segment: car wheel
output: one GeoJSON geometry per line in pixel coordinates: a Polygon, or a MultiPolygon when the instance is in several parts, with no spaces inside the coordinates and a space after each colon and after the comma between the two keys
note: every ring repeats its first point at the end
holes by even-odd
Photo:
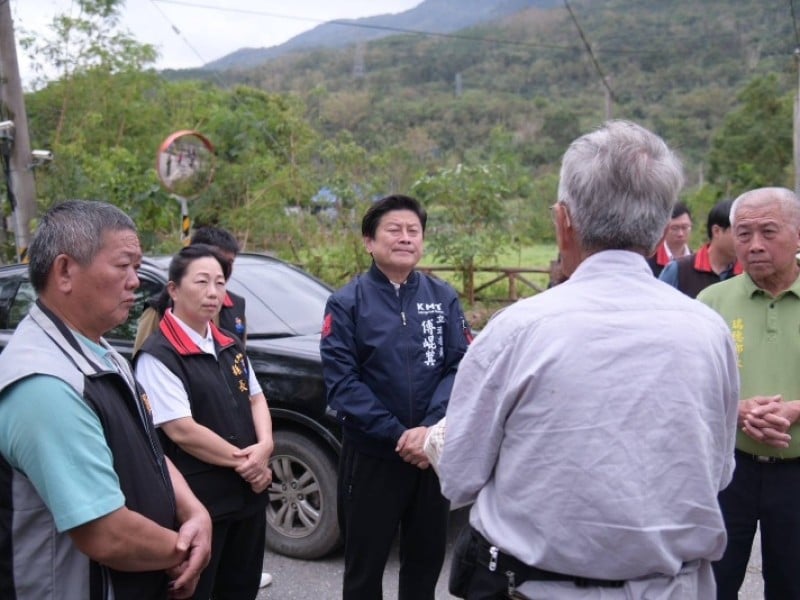
{"type": "Polygon", "coordinates": [[[308,559],[320,558],[339,546],[340,540],[337,512],[336,465],[330,454],[315,441],[301,434],[290,431],[275,431],[274,436],[274,449],[270,464],[274,478],[269,488],[269,503],[267,507],[267,544],[273,551],[293,558],[308,559]]]}

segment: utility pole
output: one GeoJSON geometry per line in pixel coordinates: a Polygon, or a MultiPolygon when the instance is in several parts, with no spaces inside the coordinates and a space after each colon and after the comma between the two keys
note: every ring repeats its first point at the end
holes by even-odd
{"type": "Polygon", "coordinates": [[[794,56],[798,74],[798,89],[795,97],[794,110],[793,132],[794,162],[794,185],[795,193],[800,197],[800,47],[796,47],[794,51],[794,56]]]}
{"type": "Polygon", "coordinates": [[[36,213],[35,182],[31,166],[33,161],[31,152],[27,119],[17,57],[10,2],[0,0],[0,108],[13,123],[13,136],[9,158],[9,174],[7,183],[13,214],[17,259],[22,262],[27,262],[27,253],[31,235],[30,230],[30,223],[36,213]]]}

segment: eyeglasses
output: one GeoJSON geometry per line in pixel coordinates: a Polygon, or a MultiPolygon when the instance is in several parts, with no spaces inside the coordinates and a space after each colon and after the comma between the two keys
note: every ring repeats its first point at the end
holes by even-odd
{"type": "Polygon", "coordinates": [[[676,223],[675,225],[670,225],[667,229],[672,233],[678,233],[691,231],[693,225],[689,224],[685,224],[681,225],[676,223]]]}

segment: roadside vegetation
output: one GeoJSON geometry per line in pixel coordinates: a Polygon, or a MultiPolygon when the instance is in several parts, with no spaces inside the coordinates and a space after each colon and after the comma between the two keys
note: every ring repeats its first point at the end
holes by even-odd
{"type": "MultiPolygon", "coordinates": [[[[36,172],[40,211],[65,198],[103,198],[125,209],[137,222],[146,252],[172,252],[180,246],[180,205],[160,186],[154,170],[156,150],[167,135],[179,129],[198,130],[214,143],[217,163],[214,184],[188,205],[194,224],[217,224],[233,230],[248,251],[266,251],[302,266],[335,287],[369,265],[360,240],[360,218],[370,201],[391,192],[413,194],[423,201],[430,215],[425,266],[454,266],[456,271],[441,274],[467,297],[494,276],[479,271],[488,267],[547,267],[556,255],[549,208],[556,199],[559,159],[570,140],[603,121],[602,86],[564,10],[530,10],[506,21],[475,28],[463,39],[397,35],[367,45],[365,76],[353,80],[353,49],[295,54],[247,71],[158,73],[151,68],[156,51],[119,31],[118,16],[124,0],[79,0],[80,17],[57,17],[47,38],[19,36],[40,65],[59,72],[25,96],[33,147],[52,149],[56,160],[36,172]],[[464,84],[456,94],[455,76],[464,84]]],[[[796,83],[793,29],[785,4],[744,1],[581,0],[573,5],[593,40],[614,92],[613,116],[635,120],[657,131],[684,156],[687,178],[684,199],[694,211],[694,246],[702,244],[705,215],[716,200],[758,185],[794,186],[791,136],[793,88],[796,83]]],[[[500,281],[477,295],[493,307],[507,300],[508,284],[500,281]]],[[[2,250],[7,261],[13,256],[13,239],[2,250]]],[[[544,288],[547,276],[534,273],[531,278],[544,288]]],[[[520,296],[531,291],[519,285],[520,296]]]]}

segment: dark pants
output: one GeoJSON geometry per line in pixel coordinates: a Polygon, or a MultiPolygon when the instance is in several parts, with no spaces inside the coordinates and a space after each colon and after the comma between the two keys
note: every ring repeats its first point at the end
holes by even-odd
{"type": "Polygon", "coordinates": [[[400,460],[383,459],[360,453],[345,439],[340,460],[338,485],[339,503],[339,516],[345,543],[345,568],[343,588],[343,600],[379,600],[383,599],[382,580],[386,562],[399,527],[400,544],[399,600],[434,600],[436,585],[444,559],[449,505],[441,494],[438,478],[432,468],[423,470],[400,460]]]}
{"type": "Polygon", "coordinates": [[[728,535],[728,542],[723,558],[713,564],[718,600],[736,600],[745,576],[757,523],[760,522],[763,572],[766,600],[800,600],[800,579],[797,568],[800,552],[800,462],[770,463],[758,463],[737,453],[733,482],[718,495],[728,535]]]}
{"type": "Polygon", "coordinates": [[[259,509],[255,513],[240,519],[222,519],[213,521],[211,558],[209,564],[201,575],[193,600],[254,600],[258,592],[264,556],[266,519],[265,509],[259,509]]]}

